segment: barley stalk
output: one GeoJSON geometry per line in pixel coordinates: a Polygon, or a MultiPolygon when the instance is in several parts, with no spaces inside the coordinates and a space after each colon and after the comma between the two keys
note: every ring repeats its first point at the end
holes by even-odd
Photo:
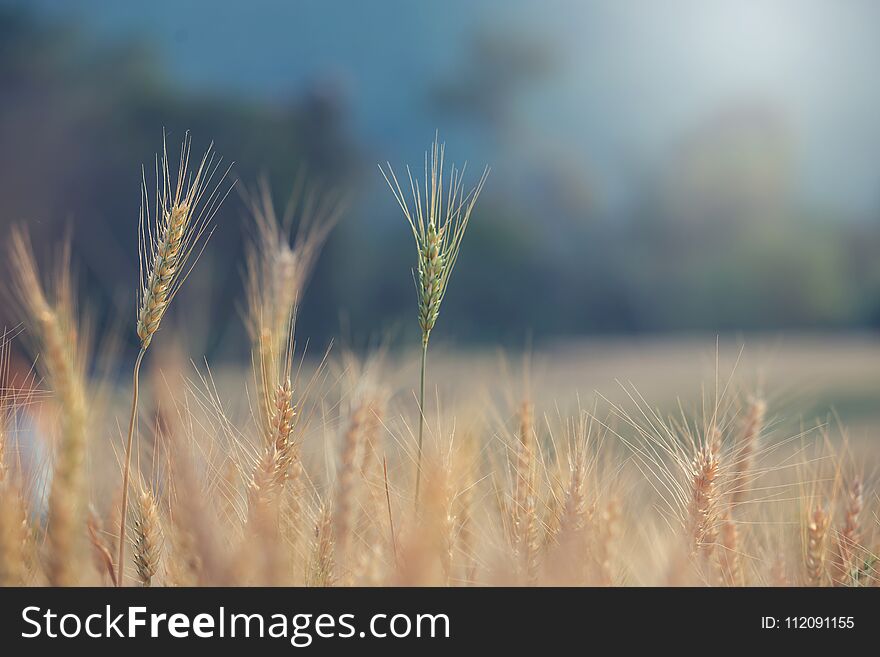
{"type": "Polygon", "coordinates": [[[263,177],[254,190],[243,193],[251,218],[253,232],[246,246],[247,327],[251,338],[255,362],[259,367],[258,394],[262,419],[271,421],[273,389],[282,378],[277,371],[285,362],[285,347],[292,341],[291,330],[296,314],[296,309],[322,249],[344,208],[344,197],[337,192],[322,190],[306,182],[305,176],[301,175],[296,178],[285,212],[280,217],[276,211],[268,181],[263,177]]]}
{"type": "Polygon", "coordinates": [[[467,166],[460,171],[453,165],[444,190],[444,164],[445,146],[436,138],[429,152],[425,156],[424,193],[407,166],[410,190],[414,206],[411,210],[405,194],[390,164],[386,163],[387,171],[380,166],[380,170],[411,227],[417,250],[417,271],[414,276],[418,300],[418,319],[422,337],[419,395],[419,425],[415,501],[418,507],[425,417],[425,382],[429,339],[436,323],[472,212],[488,174],[486,167],[476,186],[467,191],[462,181],[467,166]]]}
{"type": "Polygon", "coordinates": [[[40,362],[45,375],[59,402],[61,413],[61,438],[56,453],[49,502],[48,536],[49,544],[49,582],[57,587],[76,584],[80,579],[81,532],[85,524],[85,485],[83,469],[86,447],[86,426],[87,412],[84,377],[82,370],[84,346],[80,339],[75,314],[69,262],[69,245],[65,248],[59,261],[54,301],[50,303],[39,279],[29,239],[23,231],[16,229],[12,233],[10,252],[18,300],[38,341],[42,355],[40,362]]]}
{"type": "Polygon", "coordinates": [[[111,553],[105,541],[99,519],[93,511],[90,511],[87,524],[87,528],[90,541],[93,547],[97,564],[99,568],[105,570],[110,579],[111,583],[115,586],[117,585],[117,577],[111,553]]]}
{"type": "Polygon", "coordinates": [[[133,438],[137,416],[139,389],[139,372],[145,354],[159,328],[164,314],[197,260],[210,234],[209,228],[220,205],[230,191],[222,193],[221,188],[229,170],[222,174],[212,190],[208,191],[220,165],[213,152],[213,144],[207,149],[191,180],[190,173],[191,138],[188,133],[182,142],[176,180],[172,179],[170,160],[164,142],[161,160],[157,157],[156,170],[155,199],[151,213],[146,178],[143,176],[139,249],[141,286],[136,328],[141,346],[133,368],[132,401],[123,465],[123,484],[117,565],[118,585],[123,586],[125,578],[125,554],[128,495],[133,438]]]}

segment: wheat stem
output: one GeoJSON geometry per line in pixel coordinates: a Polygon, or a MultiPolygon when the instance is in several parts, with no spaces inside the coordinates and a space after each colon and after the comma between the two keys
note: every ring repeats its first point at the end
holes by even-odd
{"type": "Polygon", "coordinates": [[[139,388],[139,372],[143,358],[146,352],[146,346],[140,350],[135,362],[133,374],[133,393],[129,427],[124,459],[122,499],[120,519],[119,542],[117,565],[117,585],[121,587],[124,583],[124,571],[125,539],[126,524],[131,456],[134,428],[136,422],[139,388]]]}
{"type": "Polygon", "coordinates": [[[415,502],[416,508],[418,507],[421,473],[422,466],[423,436],[425,421],[424,404],[425,396],[425,387],[427,356],[429,333],[424,336],[421,357],[419,398],[419,423],[418,446],[417,465],[415,495],[415,502]]]}

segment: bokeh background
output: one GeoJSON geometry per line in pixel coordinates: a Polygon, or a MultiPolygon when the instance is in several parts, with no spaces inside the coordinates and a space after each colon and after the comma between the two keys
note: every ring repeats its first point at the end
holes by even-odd
{"type": "MultiPolygon", "coordinates": [[[[248,185],[264,172],[282,202],[300,166],[322,183],[350,189],[351,206],[331,238],[303,303],[297,333],[321,344],[338,335],[357,346],[394,334],[396,344],[409,344],[416,334],[411,237],[376,164],[417,165],[437,129],[451,156],[477,170],[489,163],[493,171],[472,223],[436,333],[446,344],[558,350],[588,338],[597,354],[642,354],[632,344],[680,362],[688,357],[667,345],[696,339],[700,353],[711,352],[715,334],[756,346],[759,360],[795,341],[798,348],[778,359],[800,365],[798,384],[825,377],[852,388],[828,396],[854,418],[880,414],[880,85],[880,4],[864,0],[669,0],[659,3],[625,0],[270,1],[154,0],[148,3],[0,1],[0,242],[13,222],[28,222],[39,252],[71,231],[81,278],[99,323],[133,317],[140,165],[151,163],[165,128],[173,140],[192,130],[197,148],[212,141],[248,185]]],[[[199,337],[209,358],[247,358],[241,309],[242,203],[234,195],[221,212],[213,240],[188,289],[187,331],[199,337]]],[[[0,305],[0,324],[14,322],[0,305]]]]}

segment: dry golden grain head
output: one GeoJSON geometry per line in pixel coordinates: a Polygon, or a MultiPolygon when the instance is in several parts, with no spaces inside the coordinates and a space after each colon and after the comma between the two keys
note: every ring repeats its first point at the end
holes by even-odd
{"type": "Polygon", "coordinates": [[[169,305],[193,266],[210,234],[210,228],[217,210],[231,189],[223,186],[229,170],[218,174],[221,162],[214,154],[213,145],[209,146],[195,170],[190,171],[191,139],[188,133],[183,139],[176,175],[173,171],[165,143],[161,157],[157,157],[156,168],[155,195],[153,200],[144,174],[140,218],[140,288],[137,321],[137,332],[143,350],[149,346],[169,305]]]}
{"type": "Polygon", "coordinates": [[[535,485],[536,471],[536,451],[533,418],[534,413],[532,403],[526,400],[521,403],[518,413],[518,424],[515,461],[514,466],[514,488],[513,492],[511,526],[513,537],[513,547],[522,571],[535,574],[538,537],[538,527],[537,506],[535,485]]]}
{"type": "Polygon", "coordinates": [[[273,510],[277,510],[278,497],[280,490],[278,483],[278,472],[282,467],[280,463],[281,456],[274,443],[265,446],[253,469],[253,474],[248,487],[249,511],[249,522],[258,524],[270,522],[273,510]]]}
{"type": "Polygon", "coordinates": [[[150,586],[157,572],[162,548],[162,532],[158,506],[154,496],[149,489],[143,488],[136,500],[136,508],[137,516],[133,526],[134,534],[134,553],[133,558],[139,582],[145,587],[150,586]]]}
{"type": "Polygon", "coordinates": [[[829,515],[821,505],[817,505],[810,514],[807,525],[807,533],[806,566],[808,583],[812,586],[819,586],[823,584],[825,579],[826,542],[830,519],[829,515]]]}
{"type": "Polygon", "coordinates": [[[0,587],[25,585],[27,578],[27,559],[26,555],[28,526],[26,514],[20,493],[9,481],[2,481],[0,485],[0,587]]]}
{"type": "Polygon", "coordinates": [[[369,401],[363,401],[356,406],[351,413],[343,438],[336,484],[336,495],[334,501],[333,529],[336,548],[337,561],[341,563],[349,558],[348,550],[354,529],[359,479],[357,466],[363,446],[365,434],[371,415],[371,409],[369,401]]]}
{"type": "Polygon", "coordinates": [[[287,379],[275,388],[270,420],[270,431],[267,442],[273,443],[280,453],[289,452],[291,447],[290,442],[295,419],[297,414],[293,401],[293,393],[291,380],[287,379]]]}
{"type": "Polygon", "coordinates": [[[844,521],[837,533],[831,564],[831,570],[835,583],[843,585],[848,585],[854,582],[854,575],[858,574],[859,566],[858,562],[862,557],[863,550],[861,546],[861,523],[860,518],[864,505],[862,483],[860,477],[855,477],[845,491],[843,502],[843,509],[844,521]]]}
{"type": "Polygon", "coordinates": [[[85,526],[85,492],[84,469],[87,433],[86,383],[83,370],[85,359],[84,347],[85,341],[76,316],[68,242],[57,262],[55,283],[49,295],[41,282],[27,233],[17,227],[12,233],[10,244],[14,294],[40,357],[38,363],[58,403],[61,422],[60,438],[57,442],[48,508],[48,575],[50,583],[56,585],[69,585],[79,583],[82,573],[82,542],[85,526]]]}
{"type": "Polygon", "coordinates": [[[707,445],[700,447],[694,457],[692,468],[692,481],[691,500],[689,513],[690,529],[689,533],[692,539],[695,550],[711,551],[714,545],[717,533],[716,527],[717,515],[717,501],[716,478],[718,474],[719,462],[718,450],[720,445],[717,431],[713,430],[707,445]]]}
{"type": "Polygon", "coordinates": [[[766,413],[766,403],[760,398],[754,397],[749,400],[748,410],[739,436],[733,450],[731,468],[731,482],[730,486],[731,498],[731,504],[735,506],[743,502],[748,493],[751,482],[754,456],[757,451],[766,413]]]}
{"type": "Polygon", "coordinates": [[[289,339],[288,333],[295,317],[295,311],[323,247],[345,208],[345,195],[333,190],[325,190],[307,181],[301,173],[295,181],[284,214],[279,216],[276,210],[267,178],[260,179],[255,189],[243,192],[252,224],[251,237],[246,246],[247,326],[256,351],[265,352],[264,359],[276,366],[283,364],[282,352],[289,339]]]}
{"type": "Polygon", "coordinates": [[[333,526],[333,514],[332,507],[328,502],[324,502],[320,508],[319,515],[314,534],[315,538],[313,549],[306,580],[308,586],[322,587],[333,586],[335,574],[333,526]]]}
{"type": "Polygon", "coordinates": [[[726,586],[740,586],[744,585],[743,575],[740,556],[740,541],[737,527],[729,512],[724,514],[721,521],[719,561],[720,565],[722,581],[726,586]]]}

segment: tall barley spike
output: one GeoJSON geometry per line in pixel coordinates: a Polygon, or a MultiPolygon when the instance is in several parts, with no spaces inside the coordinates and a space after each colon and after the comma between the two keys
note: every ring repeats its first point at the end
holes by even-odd
{"type": "Polygon", "coordinates": [[[162,534],[158,508],[155,498],[149,489],[144,488],[137,499],[137,518],[134,525],[135,534],[134,545],[134,561],[139,580],[142,586],[149,587],[157,572],[162,546],[162,534]]]}
{"type": "Polygon", "coordinates": [[[182,142],[176,177],[172,173],[166,144],[163,139],[163,154],[156,162],[155,196],[152,212],[146,176],[143,176],[139,239],[140,285],[136,328],[141,347],[134,364],[132,402],[123,466],[123,484],[117,568],[119,586],[124,584],[127,508],[132,444],[137,412],[140,367],[146,351],[150,345],[171,302],[188,276],[210,236],[212,220],[232,186],[223,191],[229,168],[216,179],[222,161],[215,156],[212,143],[207,149],[194,173],[190,173],[191,136],[187,133],[182,142]]]}
{"type": "Polygon", "coordinates": [[[517,558],[518,566],[530,581],[534,580],[537,571],[538,541],[538,522],[536,504],[535,477],[536,466],[534,416],[532,403],[526,400],[521,404],[518,414],[519,427],[518,432],[518,441],[515,466],[515,483],[512,524],[514,535],[514,549],[517,558]]]}
{"type": "Polygon", "coordinates": [[[273,398],[273,406],[270,425],[269,443],[273,445],[278,456],[274,473],[274,485],[280,490],[287,482],[294,457],[292,439],[293,424],[297,414],[292,399],[293,392],[290,379],[286,378],[285,382],[276,388],[273,398]]]}
{"type": "Polygon", "coordinates": [[[0,587],[24,585],[26,577],[25,550],[27,516],[23,507],[20,487],[13,482],[13,477],[7,465],[7,443],[9,436],[7,425],[15,409],[15,393],[10,391],[8,385],[9,345],[5,329],[0,336],[0,587]]]}
{"type": "Polygon", "coordinates": [[[739,533],[736,525],[728,510],[722,517],[720,536],[721,551],[719,557],[722,581],[727,586],[742,586],[744,582],[739,550],[739,533]]]}
{"type": "Polygon", "coordinates": [[[337,559],[343,567],[348,565],[350,542],[354,528],[357,486],[357,457],[364,440],[365,429],[368,424],[371,411],[369,400],[365,400],[357,405],[352,411],[348,426],[344,436],[337,479],[333,518],[333,535],[337,559]]]}
{"type": "Polygon", "coordinates": [[[11,237],[10,250],[16,297],[41,350],[40,367],[59,403],[61,415],[61,436],[56,453],[49,499],[48,520],[49,561],[48,572],[50,583],[57,586],[75,585],[80,579],[80,566],[82,530],[85,526],[85,488],[84,465],[87,437],[87,413],[85,376],[83,371],[84,347],[77,322],[71,281],[69,243],[65,248],[59,261],[59,268],[51,302],[45,291],[39,277],[28,237],[22,230],[14,229],[11,237]]]}
{"type": "Polygon", "coordinates": [[[484,171],[477,184],[468,191],[463,182],[466,166],[459,170],[453,165],[448,175],[449,181],[444,183],[444,166],[445,146],[436,137],[430,150],[425,156],[425,168],[424,191],[407,166],[410,191],[414,207],[410,208],[406,195],[390,164],[386,163],[387,171],[380,166],[380,170],[411,228],[417,251],[417,269],[414,276],[418,299],[418,318],[422,339],[419,397],[419,423],[417,469],[415,499],[418,504],[424,426],[425,422],[424,402],[425,376],[430,335],[435,326],[472,212],[488,175],[488,166],[484,171]]]}
{"type": "Polygon", "coordinates": [[[836,547],[833,559],[833,568],[835,583],[845,585],[851,583],[853,579],[853,567],[857,554],[860,541],[860,517],[863,507],[863,493],[861,479],[856,477],[847,489],[844,502],[844,522],[838,533],[836,541],[836,547]]]}
{"type": "Polygon", "coordinates": [[[307,574],[307,586],[324,587],[332,586],[334,581],[334,546],[332,522],[333,514],[331,505],[328,501],[324,501],[320,508],[318,520],[315,527],[315,540],[314,549],[307,574]]]}
{"type": "Polygon", "coordinates": [[[25,584],[27,571],[26,562],[27,516],[19,490],[7,479],[0,479],[0,587],[13,586],[21,586],[25,584]]]}
{"type": "Polygon", "coordinates": [[[305,175],[298,175],[284,213],[277,214],[268,181],[263,177],[254,189],[242,193],[252,222],[252,232],[246,244],[245,282],[247,293],[247,312],[246,321],[258,376],[258,394],[261,421],[266,427],[273,410],[273,390],[284,383],[286,359],[285,348],[289,350],[296,311],[323,246],[344,211],[346,202],[344,195],[337,191],[321,189],[306,180],[305,175]]]}
{"type": "Polygon", "coordinates": [[[716,477],[718,473],[720,444],[717,429],[712,428],[708,442],[698,449],[692,463],[692,485],[689,515],[690,528],[689,532],[694,551],[701,551],[707,554],[712,551],[717,537],[716,521],[717,505],[716,477]]]}
{"type": "Polygon", "coordinates": [[[737,442],[734,448],[731,477],[731,504],[734,508],[743,502],[748,492],[753,461],[763,427],[766,410],[766,404],[761,398],[752,398],[737,442]]]}

